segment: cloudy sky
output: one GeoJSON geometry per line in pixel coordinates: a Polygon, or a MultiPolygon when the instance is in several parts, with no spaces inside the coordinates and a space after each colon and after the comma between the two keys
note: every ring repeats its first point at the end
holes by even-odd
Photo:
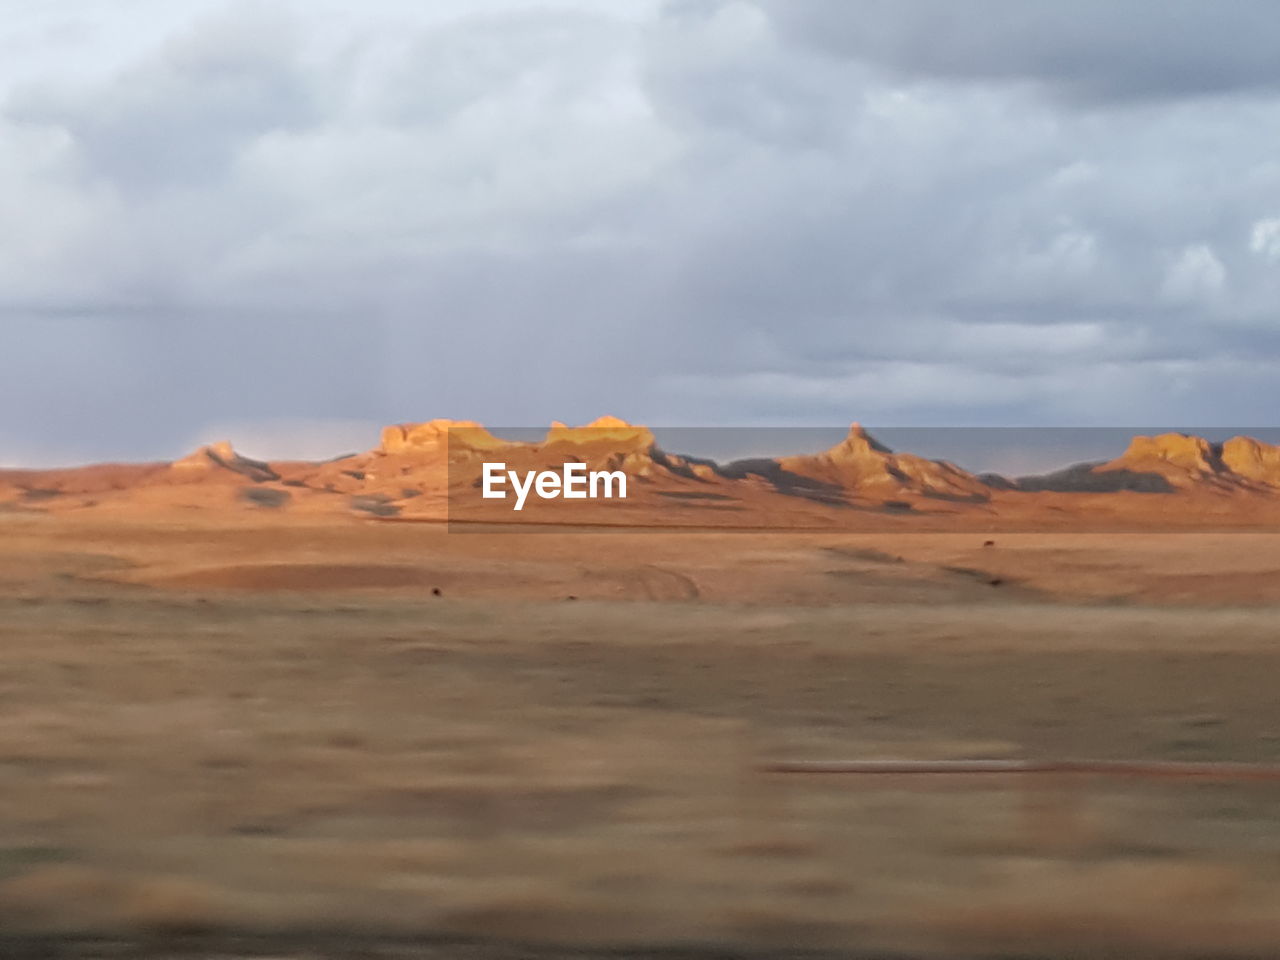
{"type": "Polygon", "coordinates": [[[657,425],[841,424],[1273,425],[1280,394],[1280,19],[1271,0],[1082,0],[1055,4],[1000,0],[231,0],[0,0],[0,464],[171,456],[224,435],[257,455],[319,455],[372,446],[376,424],[452,415],[517,426],[614,414],[657,425]]]}

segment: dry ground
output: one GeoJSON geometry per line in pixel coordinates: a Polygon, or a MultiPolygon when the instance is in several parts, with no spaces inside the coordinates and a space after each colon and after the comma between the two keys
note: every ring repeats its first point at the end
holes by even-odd
{"type": "MultiPolygon", "coordinates": [[[[1275,955],[1280,946],[1280,784],[862,780],[768,776],[753,771],[766,758],[1108,757],[1280,761],[1279,535],[1057,535],[915,535],[446,533],[439,527],[245,512],[217,519],[0,515],[0,929],[17,944],[67,945],[84,935],[227,934],[370,937],[387,944],[416,934],[578,945],[706,946],[942,956],[1275,955]]],[[[276,946],[273,957],[321,953],[276,946]]]]}

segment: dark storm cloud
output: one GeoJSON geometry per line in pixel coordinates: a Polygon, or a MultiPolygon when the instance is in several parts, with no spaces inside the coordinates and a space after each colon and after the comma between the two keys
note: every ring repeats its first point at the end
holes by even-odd
{"type": "Polygon", "coordinates": [[[768,0],[769,11],[789,34],[823,50],[885,66],[903,75],[946,80],[1031,81],[1064,98],[1088,101],[1165,99],[1255,90],[1274,91],[1280,84],[1280,62],[1274,54],[1280,42],[1280,19],[1271,0],[1236,0],[1222,5],[1197,0],[1075,0],[1069,3],[981,0],[959,3],[943,0],[768,0]]]}
{"type": "Polygon", "coordinates": [[[0,461],[172,455],[223,430],[295,452],[303,434],[324,454],[324,423],[347,450],[353,425],[455,415],[514,425],[613,413],[658,424],[1266,422],[1280,399],[1271,371],[1280,356],[1280,168],[1273,142],[1280,106],[1257,48],[1271,29],[1248,2],[1218,7],[1211,25],[1197,6],[1124,4],[1151,20],[1145,34],[1109,5],[958,5],[689,0],[680,3],[379,0],[354,9],[335,0],[272,7],[207,0],[190,7],[138,0],[127,16],[106,1],[80,0],[78,26],[37,56],[0,61],[0,452],[0,461]],[[1238,61],[1221,38],[1242,37],[1238,61]]]}

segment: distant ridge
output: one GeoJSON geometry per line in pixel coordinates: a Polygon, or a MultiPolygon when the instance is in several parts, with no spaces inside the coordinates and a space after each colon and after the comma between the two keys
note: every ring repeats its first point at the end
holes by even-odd
{"type": "MultiPolygon", "coordinates": [[[[171,463],[105,464],[54,470],[0,470],[0,510],[58,513],[64,510],[197,508],[286,509],[291,512],[345,512],[385,518],[457,519],[474,498],[483,462],[500,460],[518,471],[554,470],[571,461],[626,474],[633,482],[626,503],[611,506],[600,522],[695,522],[724,526],[857,526],[867,515],[890,514],[976,524],[1011,518],[1064,525],[1131,518],[1149,525],[1194,526],[1203,519],[1246,526],[1280,519],[1280,447],[1241,435],[1217,444],[1185,432],[1134,437],[1121,455],[1111,460],[1079,464],[1046,474],[1008,479],[994,475],[976,475],[951,462],[891,450],[855,421],[842,442],[818,453],[720,463],[661,450],[651,429],[614,417],[602,417],[581,427],[554,422],[540,441],[503,440],[475,421],[440,419],[387,426],[373,449],[323,462],[258,461],[239,454],[229,442],[213,443],[171,463]]],[[[583,523],[584,508],[563,504],[538,508],[546,523],[583,523]]]]}

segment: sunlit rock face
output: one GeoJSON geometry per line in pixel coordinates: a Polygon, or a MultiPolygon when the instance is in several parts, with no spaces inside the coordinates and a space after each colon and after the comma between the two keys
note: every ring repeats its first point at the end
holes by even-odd
{"type": "Polygon", "coordinates": [[[1280,446],[1269,444],[1250,437],[1238,436],[1226,441],[1222,446],[1221,461],[1226,468],[1239,476],[1255,482],[1275,487],[1280,487],[1280,446]]]}
{"type": "Polygon", "coordinates": [[[582,427],[570,427],[558,421],[552,423],[544,442],[545,446],[560,443],[580,444],[587,443],[608,443],[620,449],[647,450],[655,446],[655,437],[648,427],[633,425],[622,419],[611,416],[603,416],[582,427]]]}
{"type": "Polygon", "coordinates": [[[451,436],[454,443],[461,443],[475,449],[489,449],[502,446],[504,442],[491,434],[479,422],[447,419],[434,419],[426,422],[398,424],[382,428],[380,451],[389,454],[398,454],[417,451],[435,451],[448,446],[451,436]]]}
{"type": "Polygon", "coordinates": [[[1218,473],[1218,460],[1210,443],[1202,437],[1177,433],[1167,433],[1154,436],[1138,436],[1133,438],[1124,454],[1108,465],[1133,469],[1167,464],[1194,473],[1218,473]]]}
{"type": "Polygon", "coordinates": [[[219,478],[242,477],[255,482],[264,482],[278,479],[280,475],[267,463],[247,458],[239,454],[228,441],[221,441],[200,448],[188,456],[174,462],[170,466],[170,472],[175,480],[196,482],[208,478],[219,478]]]}
{"type": "Polygon", "coordinates": [[[876,440],[859,423],[854,423],[843,441],[821,454],[781,458],[778,463],[786,471],[838,486],[855,493],[871,496],[915,495],[965,499],[983,499],[990,493],[990,487],[974,475],[948,462],[931,460],[910,454],[897,454],[876,440]]]}

